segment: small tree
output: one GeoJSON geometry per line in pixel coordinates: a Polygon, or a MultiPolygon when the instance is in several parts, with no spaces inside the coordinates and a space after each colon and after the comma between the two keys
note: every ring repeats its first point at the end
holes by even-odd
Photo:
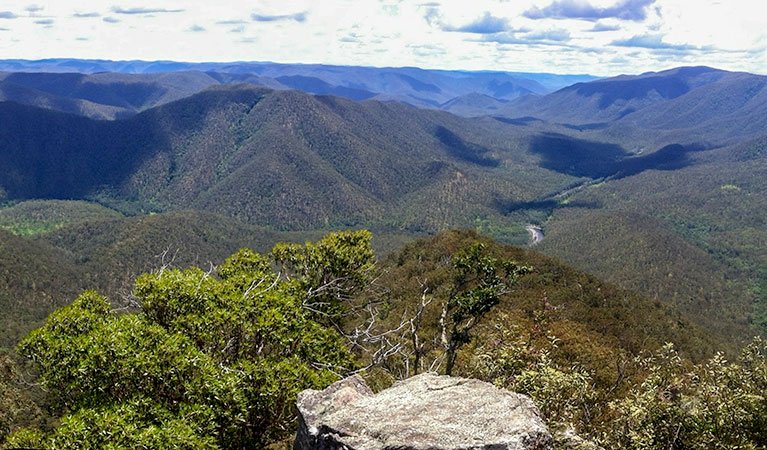
{"type": "Polygon", "coordinates": [[[485,314],[500,302],[501,296],[508,292],[521,276],[531,271],[530,267],[506,259],[502,260],[484,254],[485,244],[477,243],[467,250],[458,253],[452,257],[452,267],[454,271],[453,284],[448,299],[443,305],[440,321],[441,333],[441,340],[446,352],[446,374],[451,375],[455,364],[457,353],[461,346],[471,341],[471,332],[485,314]]]}

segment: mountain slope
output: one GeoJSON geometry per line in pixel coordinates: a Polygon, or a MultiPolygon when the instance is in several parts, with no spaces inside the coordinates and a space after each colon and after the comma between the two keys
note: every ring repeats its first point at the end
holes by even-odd
{"type": "Polygon", "coordinates": [[[209,86],[220,83],[215,78],[205,73],[189,71],[139,75],[133,74],[109,73],[84,74],[74,73],[0,73],[0,88],[6,93],[4,98],[20,103],[83,115],[91,118],[104,119],[124,118],[146,109],[173,101],[193,94],[209,86]]]}
{"type": "Polygon", "coordinates": [[[85,116],[95,119],[110,120],[128,116],[134,113],[126,108],[100,104],[77,98],[62,97],[7,81],[0,81],[0,101],[11,101],[22,104],[85,116]]]}
{"type": "Polygon", "coordinates": [[[0,228],[21,236],[31,236],[48,232],[63,226],[93,220],[119,218],[123,216],[115,211],[93,203],[78,201],[46,200],[31,200],[0,209],[0,228]]]}
{"type": "Polygon", "coordinates": [[[0,312],[0,351],[6,351],[11,348],[33,327],[39,325],[53,309],[68,304],[79,291],[80,270],[74,266],[72,261],[65,252],[42,243],[34,242],[14,235],[4,230],[0,230],[0,312]]]}
{"type": "Polygon", "coordinates": [[[566,204],[556,210],[547,224],[545,237],[540,249],[623,286],[637,290],[650,297],[675,303],[712,328],[734,336],[767,331],[767,255],[764,251],[767,233],[763,211],[767,206],[767,149],[767,137],[734,146],[693,154],[695,163],[671,172],[646,171],[635,176],[613,181],[573,194],[572,202],[591,202],[599,205],[599,211],[570,210],[566,204]]]}
{"type": "MultiPolygon", "coordinates": [[[[197,208],[232,216],[246,222],[279,227],[301,228],[336,225],[389,223],[396,226],[413,221],[410,214],[395,205],[406,200],[426,199],[452,189],[453,178],[459,177],[465,185],[460,198],[445,195],[438,206],[447,209],[470,203],[474,212],[460,215],[466,225],[477,216],[504,220],[496,201],[526,200],[571,183],[573,177],[537,167],[537,156],[526,151],[531,130],[489,119],[467,120],[446,113],[419,110],[397,103],[364,102],[357,103],[335,97],[307,95],[296,91],[274,91],[247,85],[215,86],[199,94],[150,110],[123,121],[101,122],[8,103],[0,104],[0,135],[5,146],[0,154],[0,185],[7,199],[48,198],[94,198],[116,208],[129,211],[197,208]]],[[[413,229],[439,230],[429,217],[417,218],[413,229]]]]}
{"type": "MultiPolygon", "coordinates": [[[[180,268],[195,265],[206,269],[219,264],[243,246],[261,252],[267,252],[278,242],[292,242],[317,241],[327,232],[321,231],[278,232],[239,222],[234,219],[200,211],[182,211],[133,217],[115,217],[113,211],[107,214],[96,205],[75,201],[34,201],[0,209],[0,217],[13,216],[17,221],[26,223],[38,217],[40,212],[59,212],[62,217],[79,213],[79,218],[28,238],[17,236],[0,229],[0,346],[0,352],[13,347],[20,337],[36,326],[55,308],[67,304],[85,289],[96,289],[113,300],[116,307],[123,307],[132,290],[132,285],[137,275],[167,266],[180,268]]],[[[385,232],[374,233],[373,245],[377,253],[382,256],[414,238],[414,234],[385,232]]]]}
{"type": "Polygon", "coordinates": [[[495,112],[501,111],[507,102],[487,95],[475,93],[470,93],[452,99],[440,106],[440,108],[451,113],[462,116],[469,117],[485,115],[491,115],[495,112]]]}
{"type": "Polygon", "coordinates": [[[659,104],[640,110],[617,121],[607,129],[605,134],[652,142],[676,142],[684,144],[696,144],[708,148],[731,144],[761,136],[767,127],[767,77],[749,74],[731,74],[715,82],[691,91],[686,94],[659,104]],[[647,136],[655,138],[650,141],[647,136]]]}
{"type": "MultiPolygon", "coordinates": [[[[360,67],[307,64],[245,63],[185,63],[169,61],[119,61],[50,59],[37,61],[13,60],[0,60],[0,70],[19,72],[45,72],[31,75],[38,80],[28,87],[40,88],[39,79],[62,78],[61,85],[69,86],[65,93],[54,87],[59,96],[92,100],[83,96],[81,88],[87,85],[86,93],[105,79],[122,79],[124,84],[114,87],[136,91],[140,87],[155,90],[160,85],[160,92],[172,91],[177,99],[179,90],[189,94],[200,90],[199,81],[212,85],[205,75],[221,83],[250,83],[277,89],[295,88],[313,94],[333,94],[356,100],[375,98],[382,101],[398,101],[419,107],[436,108],[454,98],[473,93],[490,96],[499,100],[506,100],[529,94],[544,94],[576,82],[596,79],[587,75],[561,75],[541,73],[476,72],[462,71],[428,70],[410,67],[393,68],[360,67]],[[175,77],[174,73],[186,73],[192,80],[183,85],[166,79],[175,77]],[[85,76],[79,83],[78,76],[85,76]]],[[[19,79],[30,80],[27,75],[19,75],[19,79]]],[[[155,99],[152,104],[158,105],[164,102],[155,99]]],[[[144,101],[144,107],[149,106],[150,101],[144,101]]],[[[146,109],[135,106],[135,110],[146,109]]]]}
{"type": "Polygon", "coordinates": [[[440,346],[437,336],[442,302],[446,301],[450,259],[455,252],[469,248],[476,240],[485,243],[485,253],[497,258],[507,258],[532,267],[534,271],[523,278],[501,301],[478,328],[477,345],[486,343],[484,336],[490,336],[501,327],[518,333],[520,328],[532,328],[545,337],[547,329],[559,338],[560,352],[572,356],[571,364],[585,364],[600,372],[614,370],[615,359],[622,350],[635,353],[642,349],[657,348],[667,342],[675,342],[687,355],[699,359],[715,348],[730,347],[722,338],[695,325],[677,311],[629,291],[622,290],[540,253],[496,243],[474,232],[462,231],[450,231],[406,245],[381,262],[384,272],[380,282],[388,313],[386,317],[394,325],[406,313],[411,315],[426,290],[426,298],[435,297],[423,315],[422,336],[428,351],[440,346]]]}
{"type": "Polygon", "coordinates": [[[706,67],[683,67],[655,73],[653,72],[635,76],[622,76],[575,84],[543,97],[525,97],[511,105],[505,115],[518,116],[533,116],[552,121],[578,125],[613,121],[639,110],[656,105],[683,95],[697,88],[725,79],[737,76],[736,74],[706,67]]]}

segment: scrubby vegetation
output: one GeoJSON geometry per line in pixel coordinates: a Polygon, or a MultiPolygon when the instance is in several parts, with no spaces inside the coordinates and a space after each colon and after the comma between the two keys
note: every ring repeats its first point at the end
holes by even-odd
{"type": "Polygon", "coordinates": [[[562,350],[557,337],[551,332],[542,340],[522,329],[509,329],[499,322],[495,335],[474,354],[474,366],[468,374],[491,381],[499,386],[530,395],[534,399],[553,430],[561,435],[572,428],[608,449],[659,449],[736,448],[761,449],[767,441],[767,399],[763,396],[767,385],[767,347],[762,339],[756,337],[736,361],[730,363],[721,353],[696,365],[682,358],[671,343],[655,351],[616,360],[616,377],[613,384],[598,380],[593,369],[584,364],[564,364],[557,361],[562,350]]]}
{"type": "Polygon", "coordinates": [[[604,283],[536,253],[498,244],[473,232],[449,232],[410,244],[375,264],[368,231],[334,233],[313,244],[281,244],[265,255],[242,249],[217,268],[180,270],[164,266],[137,279],[133,297],[109,301],[93,291],[84,292],[70,305],[58,310],[18,345],[18,352],[32,360],[52,403],[44,414],[19,388],[21,382],[8,362],[0,385],[9,411],[0,417],[6,447],[69,448],[138,447],[199,449],[262,447],[290,437],[294,427],[294,396],[304,388],[319,388],[358,369],[378,388],[425,369],[477,377],[533,396],[555,433],[570,429],[608,448],[760,448],[765,439],[767,364],[764,342],[757,338],[733,364],[713,349],[726,347],[722,341],[700,329],[669,308],[604,283]],[[41,421],[50,412],[63,415],[52,429],[41,421]]]}

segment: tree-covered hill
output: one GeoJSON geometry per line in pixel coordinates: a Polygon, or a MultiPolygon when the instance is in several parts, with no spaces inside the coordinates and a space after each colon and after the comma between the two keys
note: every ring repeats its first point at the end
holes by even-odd
{"type": "Polygon", "coordinates": [[[246,83],[280,89],[287,89],[291,87],[273,79],[250,73],[222,73],[186,70],[140,74],[113,72],[90,73],[10,72],[0,72],[0,98],[5,101],[13,101],[17,103],[104,120],[124,119],[144,110],[187,97],[213,85],[246,83]]]}
{"type": "MultiPolygon", "coordinates": [[[[180,267],[194,265],[204,268],[220,264],[226,256],[243,247],[264,251],[279,241],[301,241],[318,238],[322,232],[274,232],[208,213],[181,211],[141,217],[93,220],[66,225],[49,232],[37,235],[34,239],[17,237],[7,233],[3,235],[4,259],[2,266],[6,281],[0,295],[7,302],[3,307],[10,326],[2,337],[6,349],[54,308],[70,301],[74,293],[90,288],[99,289],[119,303],[130,297],[132,281],[140,274],[163,266],[180,267]]],[[[537,253],[527,253],[505,247],[501,252],[538,268],[534,277],[545,276],[516,299],[533,309],[542,295],[564,300],[573,295],[572,286],[594,284],[594,280],[573,281],[574,271],[537,253]]],[[[635,319],[628,313],[616,322],[602,323],[603,319],[578,319],[589,323],[598,332],[612,334],[630,333],[661,334],[648,323],[634,329],[618,322],[635,319]]],[[[415,279],[431,278],[431,275],[413,275],[385,269],[384,282],[389,290],[411,289],[415,279]]],[[[471,234],[452,233],[421,244],[440,249],[445,253],[456,249],[460,242],[479,238],[471,234]]],[[[382,232],[375,237],[374,243],[383,255],[412,236],[382,232]]],[[[662,319],[658,316],[642,313],[643,320],[663,322],[663,339],[681,342],[674,333],[687,333],[676,329],[676,319],[662,319]]],[[[684,348],[691,353],[704,354],[715,341],[722,347],[715,334],[705,338],[697,336],[698,351],[692,343],[684,348]]],[[[588,306],[569,306],[569,313],[590,315],[588,308],[601,307],[598,302],[588,306]]],[[[645,302],[640,295],[627,293],[623,304],[645,302]]],[[[671,311],[668,306],[646,302],[648,310],[671,311]]],[[[386,261],[402,260],[410,250],[399,250],[386,261]]],[[[636,348],[638,336],[625,341],[636,348]]],[[[402,292],[397,297],[404,301],[412,295],[402,292]]],[[[596,292],[608,288],[596,286],[596,292]]]]}
{"type": "Polygon", "coordinates": [[[63,226],[98,219],[113,219],[123,217],[119,212],[91,202],[79,201],[51,200],[29,200],[0,209],[0,228],[21,236],[32,236],[54,230],[63,226]]]}
{"type": "Polygon", "coordinates": [[[766,170],[765,159],[765,138],[733,146],[694,154],[695,164],[670,172],[650,171],[593,187],[574,194],[570,200],[574,202],[593,202],[599,204],[599,211],[584,212],[561,205],[547,223],[547,236],[541,245],[542,251],[559,256],[570,263],[661,301],[672,301],[712,327],[742,335],[744,330],[765,332],[765,241],[767,234],[764,215],[766,170]]]}
{"type": "Polygon", "coordinates": [[[612,122],[639,110],[653,107],[666,101],[680,97],[695,89],[723,80],[727,80],[739,75],[707,67],[681,67],[674,69],[637,75],[626,75],[581,83],[565,87],[552,94],[539,97],[523,97],[509,105],[507,114],[519,116],[528,115],[551,121],[577,125],[612,122]]]}
{"type": "MultiPolygon", "coordinates": [[[[387,313],[392,322],[398,321],[407,308],[413,312],[424,295],[437,298],[425,313],[424,334],[437,333],[442,297],[448,293],[444,286],[449,285],[449,262],[452,255],[478,241],[485,243],[487,253],[499,259],[507,258],[533,268],[532,273],[524,276],[503,299],[485,323],[492,323],[501,315],[508,321],[529,325],[528,321],[543,320],[563,339],[566,333],[569,339],[562,342],[563,352],[583,362],[594,355],[587,356],[568,346],[590,346],[635,352],[641,349],[657,348],[665,342],[675,342],[687,356],[699,359],[715,349],[726,350],[730,345],[722,336],[700,327],[672,307],[656,300],[648,299],[634,292],[621,289],[538,252],[500,244],[471,231],[448,231],[429,238],[418,240],[389,255],[380,263],[385,274],[380,281],[390,308],[387,313]],[[536,317],[542,314],[549,317],[536,317]]],[[[602,364],[610,365],[611,356],[601,355],[605,360],[593,363],[596,369],[602,364]]],[[[491,333],[491,327],[481,328],[482,332],[491,333]]],[[[481,344],[487,340],[480,337],[476,341],[481,344]]]]}
{"type": "Polygon", "coordinates": [[[77,73],[43,73],[7,72],[0,74],[0,90],[3,94],[3,99],[32,106],[76,114],[92,118],[109,120],[129,117],[140,111],[191,95],[211,85],[220,83],[213,77],[201,72],[177,72],[140,75],[113,73],[81,74],[77,73]]]}
{"type": "Polygon", "coordinates": [[[11,348],[32,328],[40,324],[53,309],[68,304],[82,288],[82,271],[64,251],[40,242],[35,242],[14,235],[4,230],[0,230],[0,312],[0,348],[4,352],[11,348]]]}
{"type": "Polygon", "coordinates": [[[765,128],[764,119],[767,115],[767,77],[748,73],[729,72],[706,67],[681,67],[669,70],[638,75],[628,75],[574,84],[547,95],[522,97],[499,109],[495,108],[486,112],[476,111],[472,115],[488,114],[509,117],[534,117],[554,123],[560,123],[596,140],[602,140],[621,145],[640,153],[647,153],[671,144],[678,144],[703,148],[713,148],[759,137],[765,128]]]}
{"type": "Polygon", "coordinates": [[[763,135],[767,124],[767,77],[744,73],[731,73],[717,81],[692,90],[686,94],[626,116],[605,130],[606,135],[619,137],[625,141],[631,140],[647,143],[649,148],[656,144],[673,142],[686,145],[691,144],[706,148],[714,148],[753,139],[763,135]]]}
{"type": "Polygon", "coordinates": [[[0,83],[0,100],[5,101],[11,101],[22,104],[89,117],[95,119],[101,119],[106,120],[129,116],[131,112],[123,108],[95,103],[84,99],[63,97],[2,79],[0,83]]]}
{"type": "Polygon", "coordinates": [[[397,103],[364,102],[357,103],[335,97],[316,97],[294,91],[275,91],[244,85],[211,88],[191,97],[147,111],[128,120],[104,122],[8,103],[0,104],[0,134],[3,138],[1,194],[8,200],[36,198],[93,199],[124,212],[194,208],[212,211],[247,222],[275,227],[301,228],[378,223],[435,231],[446,224],[469,226],[475,218],[504,221],[497,201],[525,201],[572,183],[575,178],[536,166],[536,156],[525,151],[531,130],[490,119],[470,120],[439,112],[419,110],[397,103]],[[411,205],[422,199],[432,202],[436,194],[441,200],[433,205],[445,211],[458,211],[449,218],[415,215],[398,204],[411,205]],[[455,196],[456,179],[462,187],[455,196]]]}
{"type": "MultiPolygon", "coordinates": [[[[269,250],[276,242],[300,242],[319,239],[326,232],[320,231],[280,232],[242,223],[234,219],[200,211],[182,211],[131,217],[124,217],[99,205],[77,201],[30,201],[0,210],[0,223],[7,219],[15,232],[30,237],[24,238],[0,229],[0,276],[0,307],[3,323],[0,339],[0,348],[7,349],[55,308],[70,302],[78,292],[88,289],[97,289],[120,304],[130,297],[133,282],[138,275],[164,266],[181,268],[193,265],[208,269],[243,247],[261,251],[269,250]]],[[[374,236],[373,245],[381,255],[400,247],[402,243],[414,239],[416,234],[382,231],[374,236]]]]}

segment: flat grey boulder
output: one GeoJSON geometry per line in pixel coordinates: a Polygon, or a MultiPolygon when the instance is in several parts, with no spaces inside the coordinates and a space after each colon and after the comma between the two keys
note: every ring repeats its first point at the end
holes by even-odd
{"type": "Polygon", "coordinates": [[[495,387],[491,384],[477,380],[425,373],[396,383],[390,388],[375,395],[360,376],[352,376],[333,384],[323,391],[307,390],[298,395],[299,425],[293,450],[465,450],[476,449],[499,450],[553,450],[553,440],[534,403],[529,397],[495,387]]]}

